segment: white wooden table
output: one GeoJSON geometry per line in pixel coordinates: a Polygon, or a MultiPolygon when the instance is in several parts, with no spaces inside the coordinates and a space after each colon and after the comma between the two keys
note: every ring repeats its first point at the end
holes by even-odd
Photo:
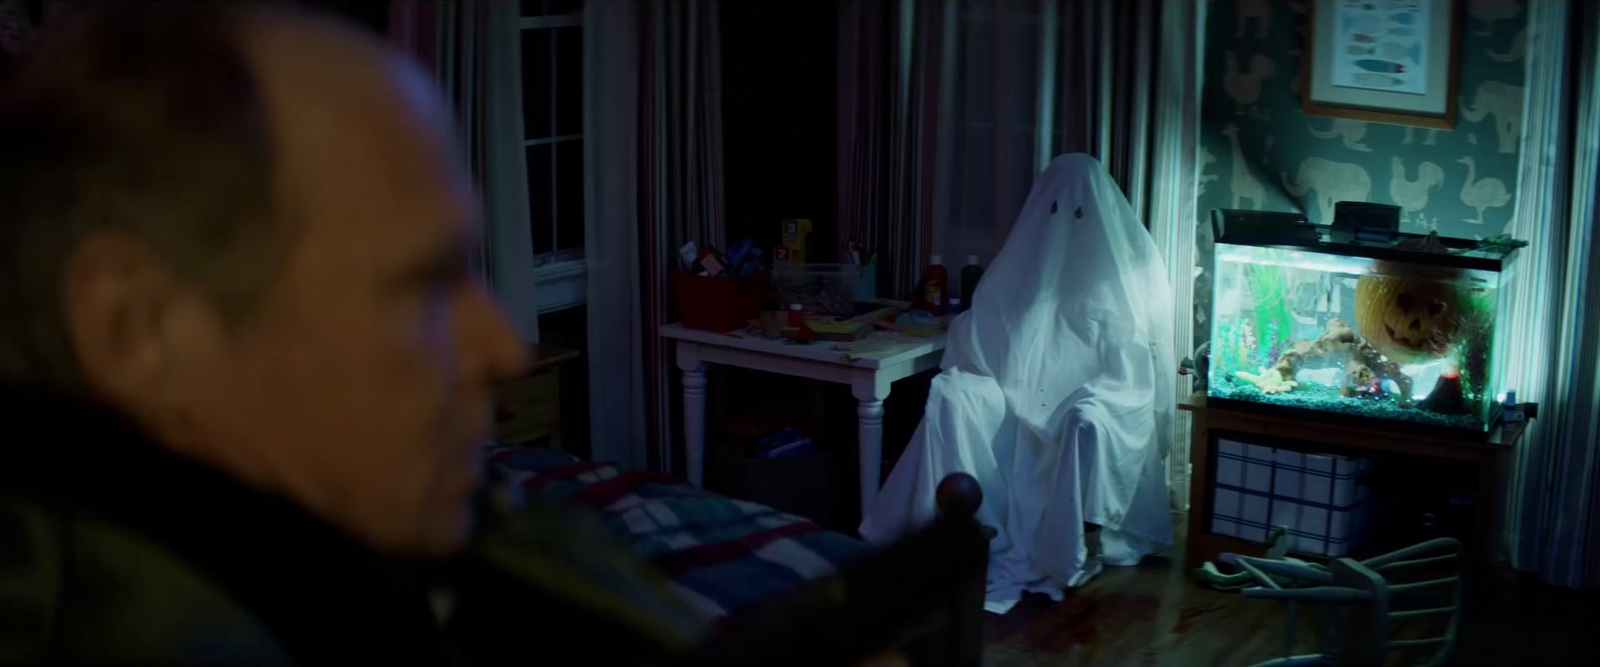
{"type": "Polygon", "coordinates": [[[787,344],[782,340],[690,329],[674,323],[661,328],[662,336],[676,340],[676,361],[683,374],[684,430],[689,481],[697,486],[703,483],[706,407],[706,364],[721,364],[850,385],[858,403],[858,433],[860,469],[860,499],[864,513],[877,493],[881,471],[883,406],[893,382],[940,365],[945,341],[943,335],[921,338],[881,331],[862,340],[846,343],[818,341],[805,345],[787,344]]]}

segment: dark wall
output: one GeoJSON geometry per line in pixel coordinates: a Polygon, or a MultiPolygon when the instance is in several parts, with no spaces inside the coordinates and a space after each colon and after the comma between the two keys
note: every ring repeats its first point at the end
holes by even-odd
{"type": "Polygon", "coordinates": [[[381,35],[386,33],[388,21],[388,3],[376,0],[301,0],[302,4],[318,7],[339,15],[368,28],[381,35]]]}
{"type": "Polygon", "coordinates": [[[835,261],[835,113],[836,11],[834,2],[814,0],[771,0],[760,2],[725,2],[720,5],[723,75],[724,160],[727,237],[730,241],[749,236],[769,250],[778,241],[781,219],[806,217],[815,223],[808,261],[835,261]]]}

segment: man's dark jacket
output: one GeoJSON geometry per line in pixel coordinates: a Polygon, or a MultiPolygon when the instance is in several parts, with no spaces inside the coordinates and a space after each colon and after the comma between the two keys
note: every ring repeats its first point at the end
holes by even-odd
{"type": "Polygon", "coordinates": [[[172,455],[115,414],[87,403],[0,386],[0,531],[0,664],[45,662],[198,664],[249,663],[426,664],[563,661],[557,653],[615,664],[688,645],[703,633],[703,620],[674,598],[657,578],[594,525],[563,511],[504,513],[488,521],[468,553],[447,563],[421,564],[388,560],[287,500],[253,490],[216,471],[172,455]]]}

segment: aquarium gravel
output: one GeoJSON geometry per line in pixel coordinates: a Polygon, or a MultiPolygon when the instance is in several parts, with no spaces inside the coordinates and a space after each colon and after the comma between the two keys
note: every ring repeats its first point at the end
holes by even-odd
{"type": "Polygon", "coordinates": [[[1209,395],[1213,397],[1288,407],[1301,408],[1371,418],[1405,421],[1451,428],[1478,430],[1482,428],[1482,422],[1476,414],[1440,414],[1413,407],[1402,407],[1391,399],[1377,400],[1342,396],[1336,387],[1307,383],[1287,393],[1269,394],[1263,392],[1253,384],[1236,379],[1209,387],[1209,395]]]}

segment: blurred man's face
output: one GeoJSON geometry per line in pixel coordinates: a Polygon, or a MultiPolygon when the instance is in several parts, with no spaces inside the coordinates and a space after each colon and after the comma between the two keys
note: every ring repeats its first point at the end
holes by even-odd
{"type": "Polygon", "coordinates": [[[189,300],[163,310],[162,341],[158,379],[146,400],[137,381],[123,379],[114,399],[151,424],[169,445],[297,502],[381,550],[399,554],[444,555],[461,546],[470,530],[470,499],[479,483],[479,448],[492,434],[491,385],[521,370],[524,350],[483,288],[467,270],[468,251],[478,233],[474,195],[450,148],[450,129],[431,80],[328,26],[282,26],[252,34],[247,45],[274,127],[281,222],[294,236],[283,265],[253,318],[232,332],[189,300]]]}
{"type": "Polygon", "coordinates": [[[451,131],[432,84],[416,70],[339,55],[338,34],[262,39],[255,45],[264,88],[274,115],[285,222],[300,229],[283,271],[254,323],[236,338],[214,380],[217,433],[261,452],[267,465],[281,468],[293,495],[384,549],[443,554],[461,545],[470,529],[469,501],[480,480],[479,449],[492,434],[492,385],[521,370],[524,349],[466,263],[478,231],[475,197],[450,147],[451,131]]]}

